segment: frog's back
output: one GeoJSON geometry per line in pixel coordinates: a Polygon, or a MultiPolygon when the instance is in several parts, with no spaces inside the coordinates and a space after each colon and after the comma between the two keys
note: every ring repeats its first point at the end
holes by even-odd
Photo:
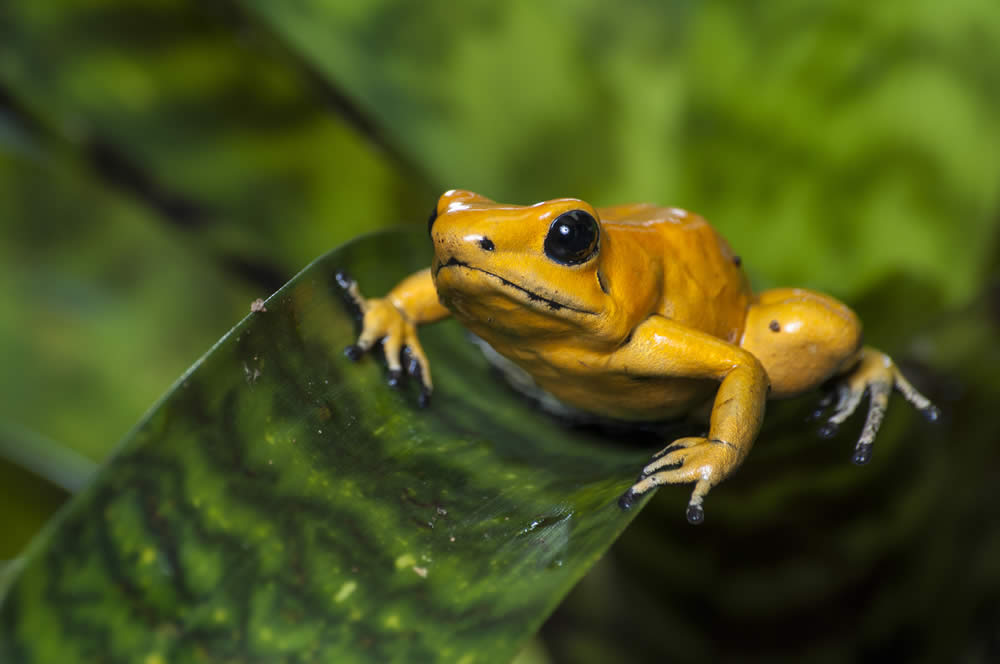
{"type": "Polygon", "coordinates": [[[657,313],[736,344],[741,337],[746,313],[752,294],[739,257],[735,255],[725,239],[701,216],[678,208],[657,206],[650,204],[631,204],[599,209],[599,213],[603,227],[615,243],[626,245],[637,261],[639,256],[662,275],[662,295],[656,307],[657,313]]]}

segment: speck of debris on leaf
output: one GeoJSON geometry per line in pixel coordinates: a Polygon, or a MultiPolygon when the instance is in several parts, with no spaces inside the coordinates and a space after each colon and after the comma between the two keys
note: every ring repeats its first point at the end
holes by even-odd
{"type": "Polygon", "coordinates": [[[261,298],[257,298],[251,303],[250,308],[251,312],[256,313],[263,312],[267,312],[264,300],[261,298]]]}
{"type": "Polygon", "coordinates": [[[415,573],[422,578],[426,578],[428,574],[428,571],[426,567],[413,566],[412,568],[415,573]]]}

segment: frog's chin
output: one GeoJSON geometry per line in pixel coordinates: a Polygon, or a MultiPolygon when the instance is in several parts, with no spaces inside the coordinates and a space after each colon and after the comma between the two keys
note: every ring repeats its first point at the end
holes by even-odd
{"type": "Polygon", "coordinates": [[[442,271],[453,269],[465,270],[486,275],[486,278],[496,281],[514,294],[517,300],[534,309],[556,312],[570,312],[583,315],[595,316],[599,313],[589,310],[579,305],[553,299],[537,293],[493,272],[460,261],[452,256],[446,263],[438,263],[434,273],[435,283],[440,278],[442,271]]]}

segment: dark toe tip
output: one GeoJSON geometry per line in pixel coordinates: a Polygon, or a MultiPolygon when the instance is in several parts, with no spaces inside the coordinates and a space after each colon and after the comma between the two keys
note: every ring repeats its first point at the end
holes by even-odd
{"type": "Polygon", "coordinates": [[[417,403],[420,408],[426,408],[430,405],[431,395],[430,391],[422,390],[419,395],[417,403]]]}
{"type": "Polygon", "coordinates": [[[363,356],[363,351],[359,345],[352,344],[345,347],[344,352],[345,356],[349,359],[353,361],[357,361],[363,356]]]}
{"type": "Polygon", "coordinates": [[[623,510],[629,510],[633,505],[638,495],[630,488],[618,500],[619,507],[623,510]]]}
{"type": "Polygon", "coordinates": [[[941,412],[939,408],[933,405],[930,405],[922,411],[922,413],[926,420],[930,422],[935,422],[939,420],[941,416],[941,412]]]}
{"type": "Polygon", "coordinates": [[[337,270],[335,273],[335,279],[339,286],[345,289],[349,288],[353,281],[353,280],[347,272],[343,270],[337,270]]]}
{"type": "Polygon", "coordinates": [[[703,507],[700,505],[690,505],[690,503],[686,511],[686,518],[689,524],[694,525],[699,525],[704,522],[705,515],[703,507]]]}
{"type": "Polygon", "coordinates": [[[401,388],[403,381],[403,372],[400,370],[391,370],[388,375],[387,382],[390,387],[395,388],[401,388]]]}
{"type": "Polygon", "coordinates": [[[822,438],[826,439],[830,439],[834,437],[837,433],[839,428],[837,424],[831,422],[827,422],[818,429],[818,435],[822,438]]]}
{"type": "Polygon", "coordinates": [[[865,465],[871,460],[872,450],[872,445],[859,445],[856,449],[852,457],[852,462],[856,465],[865,465]]]}

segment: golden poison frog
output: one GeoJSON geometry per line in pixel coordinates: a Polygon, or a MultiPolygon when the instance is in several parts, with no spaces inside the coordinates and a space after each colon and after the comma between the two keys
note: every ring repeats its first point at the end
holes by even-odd
{"type": "Polygon", "coordinates": [[[867,462],[892,389],[933,420],[939,411],[905,379],[888,355],[862,344],[861,324],[854,311],[828,295],[804,289],[780,288],[753,294],[738,256],[702,217],[680,209],[637,204],[597,209],[576,198],[555,199],[529,206],[503,205],[469,191],[451,190],[441,196],[428,223],[434,254],[431,266],[404,279],[383,298],[365,299],[346,274],[337,276],[363,314],[359,340],[345,351],[354,360],[381,341],[392,385],[398,385],[406,372],[422,381],[421,403],[426,406],[432,387],[430,365],[417,337],[417,327],[451,315],[534,382],[534,388],[567,409],[621,421],[660,421],[699,411],[708,416],[707,436],[677,439],[655,455],[619,503],[627,509],[638,496],[662,484],[695,483],[686,512],[692,524],[704,520],[703,501],[710,489],[734,472],[746,457],[760,429],[767,400],[795,396],[836,378],[836,388],[825,401],[834,411],[820,432],[829,437],[856,409],[867,390],[871,405],[852,460],[859,465],[867,462]]]}

